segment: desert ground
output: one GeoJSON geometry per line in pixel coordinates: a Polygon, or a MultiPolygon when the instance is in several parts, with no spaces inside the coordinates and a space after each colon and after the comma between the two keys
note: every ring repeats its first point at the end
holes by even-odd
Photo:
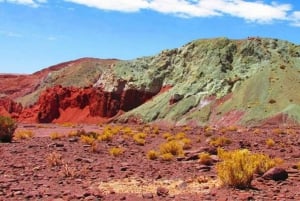
{"type": "Polygon", "coordinates": [[[0,154],[2,161],[0,165],[0,200],[54,200],[58,201],[77,200],[172,200],[217,200],[221,201],[248,200],[300,200],[300,173],[299,169],[300,153],[299,127],[278,126],[255,127],[249,128],[233,126],[220,128],[208,127],[176,127],[164,125],[129,125],[105,124],[101,125],[64,123],[66,124],[18,124],[13,143],[0,143],[0,154]],[[218,146],[226,150],[247,149],[254,153],[263,153],[278,161],[277,166],[283,168],[288,174],[288,178],[283,180],[266,179],[260,175],[255,175],[249,188],[242,189],[225,186],[219,181],[216,165],[220,160],[217,155],[218,146]],[[174,140],[183,142],[183,152],[173,156],[159,154],[162,150],[163,144],[174,140]],[[209,162],[204,162],[198,157],[203,153],[209,153],[209,162]]]}

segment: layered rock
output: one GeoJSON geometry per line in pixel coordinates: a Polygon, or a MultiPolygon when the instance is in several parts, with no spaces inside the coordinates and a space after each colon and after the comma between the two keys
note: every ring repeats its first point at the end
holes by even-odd
{"type": "Polygon", "coordinates": [[[88,87],[82,88],[68,87],[56,86],[52,88],[49,88],[42,93],[35,107],[38,107],[37,121],[43,123],[48,123],[60,117],[61,113],[70,108],[75,109],[83,110],[88,107],[89,116],[94,117],[100,117],[109,118],[114,116],[120,111],[127,111],[132,109],[144,103],[155,94],[144,91],[140,91],[132,89],[124,91],[118,92],[107,92],[100,88],[88,87]]]}

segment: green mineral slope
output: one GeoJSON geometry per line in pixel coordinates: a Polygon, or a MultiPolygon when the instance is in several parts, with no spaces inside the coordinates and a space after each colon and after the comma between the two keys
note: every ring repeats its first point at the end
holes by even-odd
{"type": "Polygon", "coordinates": [[[120,62],[111,71],[118,79],[127,80],[126,87],[158,92],[162,86],[173,86],[169,91],[160,94],[139,107],[119,117],[117,121],[126,121],[130,118],[138,118],[142,121],[147,122],[162,120],[182,124],[193,122],[197,124],[206,124],[219,122],[231,124],[258,124],[279,114],[284,114],[296,121],[300,121],[300,96],[299,92],[300,86],[300,46],[281,40],[265,38],[250,38],[243,40],[230,40],[226,38],[218,38],[214,39],[196,40],[178,49],[166,50],[155,56],[120,62]],[[183,97],[178,101],[170,106],[169,101],[176,94],[183,97]],[[217,100],[223,98],[221,104],[217,100]],[[233,119],[228,120],[231,115],[233,119]],[[235,113],[239,117],[234,117],[235,113]]]}

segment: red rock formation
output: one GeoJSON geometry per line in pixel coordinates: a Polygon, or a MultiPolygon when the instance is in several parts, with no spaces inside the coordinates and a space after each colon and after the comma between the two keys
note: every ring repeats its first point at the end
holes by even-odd
{"type": "Polygon", "coordinates": [[[22,112],[23,108],[21,104],[17,103],[10,99],[6,97],[2,97],[1,99],[0,97],[0,115],[11,116],[16,116],[20,113],[22,112]]]}
{"type": "MultiPolygon", "coordinates": [[[[142,104],[156,94],[143,91],[133,90],[129,90],[118,92],[107,92],[102,90],[102,88],[96,88],[90,87],[82,88],[68,87],[56,86],[52,88],[49,88],[42,93],[36,105],[31,108],[38,111],[36,118],[37,122],[44,123],[48,123],[60,117],[62,113],[68,109],[78,110],[76,111],[79,116],[81,110],[86,110],[88,107],[88,116],[93,117],[104,117],[109,118],[115,116],[120,111],[127,111],[132,109],[142,104]]],[[[24,111],[28,112],[27,113],[26,117],[33,117],[28,113],[30,113],[28,109],[24,111]]],[[[78,117],[76,117],[76,119],[81,119],[78,117]]],[[[22,114],[21,117],[25,117],[22,114]]],[[[64,121],[61,118],[60,121],[64,121]]]]}

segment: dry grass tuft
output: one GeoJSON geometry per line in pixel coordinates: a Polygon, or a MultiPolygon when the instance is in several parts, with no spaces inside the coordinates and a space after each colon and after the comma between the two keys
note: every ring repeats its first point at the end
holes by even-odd
{"type": "Polygon", "coordinates": [[[53,167],[55,166],[59,166],[63,164],[62,155],[56,152],[53,152],[49,154],[46,159],[48,164],[49,165],[53,167]]]}
{"type": "Polygon", "coordinates": [[[222,149],[218,149],[218,155],[222,162],[218,163],[216,167],[218,176],[225,186],[226,185],[238,188],[247,188],[251,186],[251,182],[255,173],[262,174],[268,170],[276,165],[274,161],[267,156],[263,154],[258,154],[252,153],[246,149],[230,151],[225,151],[222,149]]]}
{"type": "Polygon", "coordinates": [[[29,139],[33,137],[34,137],[34,133],[32,131],[28,130],[17,130],[19,131],[15,132],[14,137],[14,139],[18,140],[25,139],[29,139]]]}

